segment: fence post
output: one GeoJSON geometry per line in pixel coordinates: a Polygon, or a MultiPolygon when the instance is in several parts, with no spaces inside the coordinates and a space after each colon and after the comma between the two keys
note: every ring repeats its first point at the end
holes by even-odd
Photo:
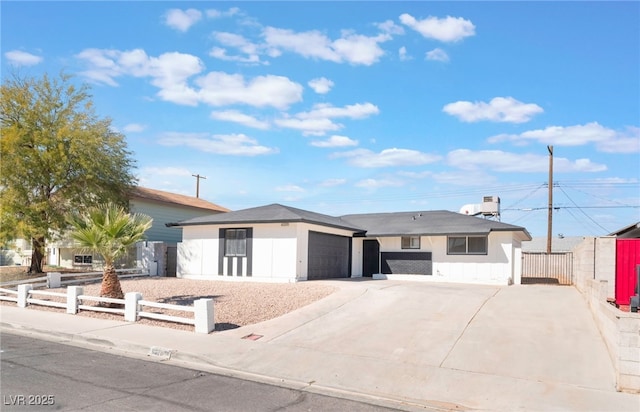
{"type": "Polygon", "coordinates": [[[52,273],[47,273],[47,288],[59,288],[61,285],[61,273],[57,272],[50,272],[52,273]]]}
{"type": "Polygon", "coordinates": [[[66,313],[71,314],[77,314],[78,312],[79,301],[78,296],[83,295],[83,287],[79,286],[67,286],[67,302],[66,313]]]}
{"type": "Polygon", "coordinates": [[[125,307],[124,320],[130,322],[136,322],[138,317],[138,302],[142,299],[142,295],[137,292],[129,292],[125,294],[125,307]]]}
{"type": "Polygon", "coordinates": [[[20,284],[17,289],[18,293],[17,300],[17,306],[22,308],[26,308],[28,304],[29,291],[33,289],[33,285],[31,284],[20,284]]]}
{"type": "Polygon", "coordinates": [[[215,329],[214,311],[213,300],[211,299],[199,299],[194,302],[195,328],[195,333],[205,333],[207,334],[211,332],[215,329]]]}

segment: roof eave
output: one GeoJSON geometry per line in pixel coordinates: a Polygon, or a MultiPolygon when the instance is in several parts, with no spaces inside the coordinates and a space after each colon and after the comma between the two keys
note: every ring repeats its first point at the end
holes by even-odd
{"type": "Polygon", "coordinates": [[[263,224],[292,223],[305,223],[328,227],[350,231],[356,233],[364,232],[362,229],[353,227],[314,221],[302,218],[297,219],[289,219],[267,220],[254,220],[248,221],[242,220],[220,221],[186,222],[172,222],[164,224],[168,227],[204,226],[215,225],[240,225],[263,224]]]}

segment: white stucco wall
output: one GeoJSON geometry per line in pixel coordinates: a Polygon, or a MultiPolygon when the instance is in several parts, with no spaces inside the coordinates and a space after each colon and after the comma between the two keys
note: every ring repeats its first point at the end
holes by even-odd
{"type": "MultiPolygon", "coordinates": [[[[386,237],[378,238],[380,245],[380,252],[432,252],[433,276],[404,274],[384,275],[388,278],[446,282],[488,284],[508,285],[519,281],[521,272],[521,260],[520,241],[513,239],[512,232],[491,232],[488,239],[488,253],[484,255],[447,255],[447,236],[422,236],[420,242],[420,249],[401,249],[401,237],[386,237]]],[[[362,276],[362,239],[354,239],[354,252],[353,277],[362,276]],[[356,256],[356,249],[360,252],[356,256]]]]}
{"type": "Polygon", "coordinates": [[[491,232],[488,239],[488,253],[484,255],[447,255],[447,240],[445,236],[433,238],[434,245],[433,258],[434,263],[433,268],[434,277],[453,282],[507,285],[513,283],[513,261],[514,257],[512,232],[491,232]]]}
{"type": "Polygon", "coordinates": [[[253,226],[253,273],[252,277],[257,280],[261,279],[282,282],[292,282],[297,280],[296,272],[297,268],[297,223],[282,224],[278,223],[276,224],[262,224],[253,226]]]}
{"type": "Polygon", "coordinates": [[[247,224],[192,226],[183,227],[183,241],[178,245],[177,277],[228,280],[246,280],[276,282],[293,282],[307,279],[308,259],[308,232],[314,231],[351,237],[353,232],[305,223],[267,223],[263,224],[247,224]],[[246,228],[253,228],[252,241],[252,277],[218,276],[219,229],[226,228],[246,228]]]}

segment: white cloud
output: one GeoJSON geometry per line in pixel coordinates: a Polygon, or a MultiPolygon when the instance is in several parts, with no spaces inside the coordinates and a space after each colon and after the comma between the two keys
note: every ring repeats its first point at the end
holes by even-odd
{"type": "Polygon", "coordinates": [[[216,9],[207,9],[205,13],[208,18],[212,18],[229,17],[233,16],[239,13],[240,9],[236,7],[231,7],[233,8],[230,8],[226,11],[220,11],[216,9]]]}
{"type": "Polygon", "coordinates": [[[204,76],[196,77],[193,82],[197,88],[187,83],[190,79],[204,70],[204,65],[198,57],[188,54],[173,52],[163,54],[157,57],[148,56],[144,50],[138,49],[127,51],[104,49],[86,49],[76,56],[90,66],[80,74],[96,82],[114,86],[118,85],[116,78],[126,75],[143,78],[150,78],[151,84],[159,88],[157,95],[163,100],[179,104],[196,106],[199,102],[214,106],[236,104],[245,104],[256,107],[269,106],[284,110],[291,104],[302,100],[303,86],[284,77],[271,75],[259,76],[246,80],[241,74],[229,74],[222,72],[210,72],[204,76]]]}
{"type": "MultiPolygon", "coordinates": [[[[506,152],[498,150],[491,150],[473,151],[466,149],[458,149],[450,152],[447,156],[447,163],[452,166],[468,171],[472,174],[479,171],[483,172],[490,171],[509,173],[518,172],[529,173],[542,173],[548,171],[548,156],[545,154],[519,154],[506,152]]],[[[599,172],[607,170],[606,165],[591,162],[589,159],[578,159],[574,161],[561,157],[556,156],[554,159],[554,171],[559,172],[599,172]]]]}
{"type": "Polygon", "coordinates": [[[329,92],[334,85],[334,82],[324,77],[319,77],[321,78],[316,78],[309,81],[308,84],[316,93],[321,94],[325,94],[329,92]]]}
{"type": "Polygon", "coordinates": [[[496,122],[523,123],[529,121],[535,115],[545,111],[539,106],[533,103],[525,104],[511,97],[495,97],[489,103],[483,102],[479,102],[459,101],[445,105],[443,109],[444,112],[454,116],[465,122],[475,122],[485,120],[496,122]]]}
{"type": "Polygon", "coordinates": [[[472,187],[485,186],[489,184],[497,182],[497,178],[481,170],[477,170],[472,173],[461,171],[433,173],[431,177],[435,181],[440,184],[447,185],[452,185],[472,187]]]}
{"type": "Polygon", "coordinates": [[[261,121],[254,117],[243,113],[236,110],[229,110],[225,111],[212,111],[210,117],[216,120],[227,121],[236,123],[241,124],[245,126],[257,129],[265,130],[271,128],[268,122],[261,121]]]}
{"type": "Polygon", "coordinates": [[[400,35],[404,34],[404,29],[402,26],[398,25],[392,20],[388,20],[382,23],[378,23],[377,22],[376,27],[383,32],[392,35],[400,35]]]}
{"type": "Polygon", "coordinates": [[[332,179],[328,179],[320,183],[320,186],[327,187],[333,187],[343,185],[347,182],[347,180],[343,178],[336,178],[332,179]]]}
{"type": "Polygon", "coordinates": [[[343,60],[351,64],[357,64],[369,66],[377,62],[385,53],[383,49],[378,44],[391,39],[389,35],[380,35],[373,37],[365,36],[347,32],[343,34],[342,38],[333,41],[332,46],[333,48],[343,60]]]}
{"type": "Polygon", "coordinates": [[[426,53],[426,59],[429,60],[445,62],[449,62],[449,57],[447,53],[443,50],[439,48],[436,48],[426,53]]]}
{"type": "Polygon", "coordinates": [[[266,64],[266,62],[261,61],[259,56],[254,54],[246,56],[228,55],[226,49],[218,47],[214,47],[209,51],[209,56],[225,61],[233,61],[241,63],[252,64],[266,64]]]}
{"type": "Polygon", "coordinates": [[[326,103],[314,105],[311,111],[299,113],[296,116],[300,118],[346,118],[359,119],[368,117],[379,113],[378,107],[370,103],[347,105],[343,107],[336,107],[326,103]]]}
{"type": "Polygon", "coordinates": [[[299,130],[305,135],[324,135],[326,132],[340,130],[344,125],[332,122],[332,119],[339,118],[362,119],[379,113],[378,107],[370,103],[361,104],[360,103],[341,107],[336,107],[329,104],[315,104],[310,111],[298,113],[292,116],[288,115],[280,119],[276,119],[275,122],[278,126],[299,130]]]}
{"type": "Polygon", "coordinates": [[[402,23],[418,32],[426,38],[430,38],[444,42],[457,42],[467,37],[475,35],[475,25],[469,20],[459,17],[458,18],[449,16],[445,18],[439,18],[431,16],[422,20],[418,20],[409,14],[404,13],[399,17],[402,23]]]}
{"type": "Polygon", "coordinates": [[[621,132],[616,132],[615,136],[611,139],[600,141],[597,144],[598,149],[603,152],[612,153],[640,153],[640,127],[630,126],[627,129],[621,132]]]}
{"type": "Polygon", "coordinates": [[[392,39],[389,34],[381,34],[372,37],[356,34],[350,31],[343,31],[340,38],[332,40],[324,34],[319,31],[295,32],[293,30],[268,27],[262,32],[269,54],[273,57],[277,56],[283,51],[293,52],[307,58],[317,59],[340,63],[345,62],[356,65],[370,65],[377,62],[384,55],[384,51],[378,44],[392,39]]]}
{"type": "Polygon", "coordinates": [[[182,10],[178,9],[171,9],[166,12],[165,17],[165,24],[170,27],[177,30],[182,32],[186,32],[191,26],[197,22],[202,18],[202,14],[199,10],[193,9],[182,10]]]}
{"type": "Polygon", "coordinates": [[[304,192],[305,190],[299,186],[291,184],[288,185],[282,186],[280,186],[275,188],[276,191],[281,192],[304,192]]]}
{"type": "Polygon", "coordinates": [[[338,158],[348,158],[349,163],[357,167],[368,168],[393,167],[398,166],[413,166],[433,163],[440,160],[440,156],[428,154],[414,150],[406,149],[391,148],[383,150],[379,154],[367,149],[358,149],[346,152],[336,153],[331,157],[338,158]]]}
{"type": "Polygon", "coordinates": [[[342,128],[343,125],[334,123],[331,119],[325,118],[324,119],[314,118],[302,119],[286,116],[286,117],[274,120],[274,123],[281,127],[298,130],[302,132],[304,136],[309,135],[320,136],[325,134],[330,131],[336,131],[342,128]]]}
{"type": "Polygon", "coordinates": [[[410,171],[399,171],[397,174],[401,176],[410,178],[415,179],[423,179],[429,177],[433,175],[433,172],[429,171],[416,172],[410,171]]]}
{"type": "Polygon", "coordinates": [[[232,47],[238,49],[245,56],[231,56],[227,55],[227,50],[223,48],[217,47],[212,48],[208,55],[222,60],[256,64],[266,62],[261,62],[259,54],[261,53],[260,46],[248,40],[239,34],[226,32],[214,32],[212,36],[216,40],[223,45],[227,47],[232,47]]]}
{"type": "Polygon", "coordinates": [[[187,81],[190,77],[199,73],[205,68],[202,62],[197,56],[175,52],[165,53],[157,57],[149,57],[142,48],[128,51],[123,51],[108,49],[86,49],[75,56],[90,66],[87,70],[80,72],[81,75],[96,82],[113,86],[117,86],[116,78],[127,75],[141,78],[150,77],[152,84],[160,89],[158,95],[164,100],[187,105],[196,105],[198,101],[197,92],[187,85],[187,81]]]}
{"type": "Polygon", "coordinates": [[[164,133],[158,143],[167,146],[186,146],[200,151],[205,152],[223,155],[246,156],[252,156],[272,154],[277,153],[279,149],[262,146],[254,139],[242,134],[212,135],[205,133],[189,133],[170,132],[164,133]]]}
{"type": "Polygon", "coordinates": [[[400,60],[403,61],[411,60],[413,58],[407,54],[407,50],[406,47],[402,46],[398,51],[398,55],[400,60]]]}
{"type": "Polygon", "coordinates": [[[345,136],[333,135],[328,139],[320,141],[315,141],[311,142],[311,145],[316,147],[327,148],[343,147],[356,146],[358,145],[358,141],[345,136]]]}
{"type": "Polygon", "coordinates": [[[146,130],[147,126],[142,124],[130,123],[132,124],[128,124],[123,127],[123,131],[129,133],[138,133],[143,131],[146,130]]]}
{"type": "Polygon", "coordinates": [[[222,72],[210,72],[206,76],[196,79],[195,83],[201,88],[198,93],[200,101],[215,106],[220,106],[234,104],[245,104],[257,107],[271,106],[280,109],[285,109],[291,104],[302,100],[303,87],[299,84],[292,81],[286,77],[272,75],[258,76],[248,81],[240,74],[229,74],[222,72]]]}
{"type": "Polygon", "coordinates": [[[40,63],[44,60],[43,57],[39,56],[26,52],[18,50],[14,50],[3,53],[11,65],[16,66],[32,66],[36,65],[40,63]]]}
{"type": "Polygon", "coordinates": [[[551,126],[544,129],[531,130],[520,134],[504,134],[493,136],[487,140],[491,143],[497,143],[503,141],[510,141],[521,144],[526,144],[531,141],[535,141],[544,144],[560,146],[579,146],[594,143],[599,151],[610,153],[640,153],[640,128],[636,127],[629,127],[623,131],[618,131],[611,129],[605,127],[596,122],[586,124],[570,126],[565,127],[561,126],[551,126]]]}
{"type": "Polygon", "coordinates": [[[367,178],[369,179],[364,179],[356,183],[354,186],[369,189],[377,189],[383,187],[403,186],[401,185],[405,184],[401,181],[393,179],[379,179],[367,178]]]}

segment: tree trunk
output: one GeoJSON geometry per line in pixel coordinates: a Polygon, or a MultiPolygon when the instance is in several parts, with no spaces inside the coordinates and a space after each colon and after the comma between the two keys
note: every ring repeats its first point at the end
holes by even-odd
{"type": "MultiPolygon", "coordinates": [[[[105,297],[119,299],[123,299],[124,295],[121,286],[117,273],[113,264],[107,264],[104,271],[101,285],[101,289],[100,296],[105,297]]],[[[112,306],[119,306],[111,304],[106,306],[114,307],[112,306]]]]}
{"type": "Polygon", "coordinates": [[[32,253],[31,264],[28,272],[34,274],[43,272],[43,263],[44,255],[43,251],[45,243],[44,237],[39,237],[35,238],[32,238],[32,253]]]}

